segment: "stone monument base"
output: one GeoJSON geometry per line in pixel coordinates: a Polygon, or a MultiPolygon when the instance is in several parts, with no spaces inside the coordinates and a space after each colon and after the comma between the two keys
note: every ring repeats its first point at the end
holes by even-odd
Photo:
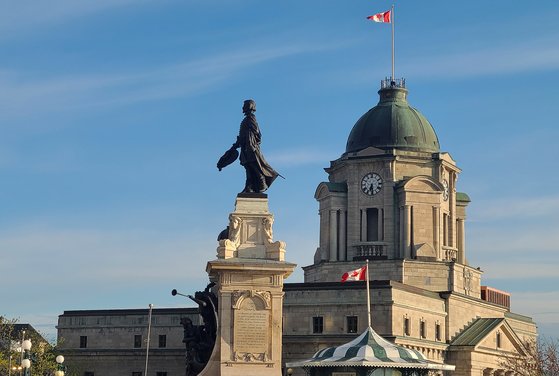
{"type": "Polygon", "coordinates": [[[215,290],[218,297],[218,323],[216,344],[209,362],[199,376],[282,376],[282,326],[283,282],[293,271],[296,265],[284,261],[285,243],[280,241],[274,242],[272,238],[273,215],[268,211],[268,202],[266,197],[237,197],[235,211],[231,214],[227,238],[220,240],[216,260],[209,262],[206,269],[212,282],[216,283],[215,290]]]}
{"type": "Polygon", "coordinates": [[[211,279],[217,283],[219,307],[219,323],[217,341],[211,358],[206,368],[199,376],[281,376],[283,280],[294,271],[295,264],[275,261],[233,258],[225,260],[216,260],[208,263],[207,271],[211,279]]]}

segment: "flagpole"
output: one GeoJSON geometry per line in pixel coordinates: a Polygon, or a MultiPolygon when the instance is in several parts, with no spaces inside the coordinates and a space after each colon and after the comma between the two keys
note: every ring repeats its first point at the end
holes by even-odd
{"type": "Polygon", "coordinates": [[[370,301],[370,296],[369,277],[369,261],[367,258],[366,263],[366,281],[367,301],[367,313],[368,323],[368,327],[371,327],[371,320],[370,301]]]}
{"type": "Polygon", "coordinates": [[[152,318],[152,314],[153,304],[149,304],[148,321],[148,325],[147,338],[146,347],[145,368],[144,375],[148,375],[148,361],[149,357],[150,341],[151,328],[152,318]]]}
{"type": "Polygon", "coordinates": [[[392,77],[391,81],[394,82],[395,80],[395,43],[394,39],[395,29],[394,5],[393,3],[392,8],[391,16],[392,32],[392,77]]]}

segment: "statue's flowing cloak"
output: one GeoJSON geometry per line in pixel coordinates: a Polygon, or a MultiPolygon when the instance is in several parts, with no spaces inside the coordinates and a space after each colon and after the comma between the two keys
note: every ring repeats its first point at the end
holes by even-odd
{"type": "Polygon", "coordinates": [[[277,177],[279,175],[268,163],[265,159],[260,150],[261,136],[260,130],[254,114],[247,114],[241,123],[237,142],[241,148],[240,159],[241,165],[245,166],[252,163],[255,163],[265,180],[267,187],[269,187],[277,177]]]}

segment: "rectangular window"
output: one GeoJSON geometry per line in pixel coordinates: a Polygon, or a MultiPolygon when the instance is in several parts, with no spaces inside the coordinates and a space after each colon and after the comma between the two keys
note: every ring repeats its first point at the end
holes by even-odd
{"type": "Polygon", "coordinates": [[[441,341],[441,326],[438,322],[435,327],[435,336],[437,341],[441,341]]]}
{"type": "Polygon", "coordinates": [[[84,372],[83,376],[94,376],[94,372],[89,371],[85,371],[87,372],[84,372]]]}
{"type": "Polygon", "coordinates": [[[134,335],[134,348],[141,348],[142,346],[142,335],[134,335]]]}
{"type": "Polygon", "coordinates": [[[421,320],[420,323],[420,337],[422,338],[426,338],[426,328],[425,321],[421,320]]]}
{"type": "Polygon", "coordinates": [[[87,348],[87,336],[80,336],[80,348],[87,348]]]}
{"type": "Polygon", "coordinates": [[[323,333],[323,317],[321,316],[317,316],[313,317],[313,333],[323,333]]]}
{"type": "Polygon", "coordinates": [[[496,346],[497,348],[501,348],[501,336],[500,332],[497,332],[496,335],[496,346]]]}
{"type": "Polygon", "coordinates": [[[379,241],[378,222],[379,217],[378,213],[380,211],[376,208],[369,208],[366,210],[367,222],[367,241],[379,241]]]}
{"type": "Polygon", "coordinates": [[[156,372],[156,376],[167,376],[167,372],[156,372]]]}
{"type": "Polygon", "coordinates": [[[411,329],[410,326],[410,322],[409,318],[405,317],[404,320],[404,325],[403,332],[404,330],[404,335],[409,336],[410,334],[411,329]]]}
{"type": "Polygon", "coordinates": [[[166,335],[159,335],[159,347],[161,348],[165,348],[166,346],[166,335]]]}
{"type": "Polygon", "coordinates": [[[356,316],[348,316],[346,317],[347,323],[347,333],[357,333],[358,321],[358,317],[356,316]]]}

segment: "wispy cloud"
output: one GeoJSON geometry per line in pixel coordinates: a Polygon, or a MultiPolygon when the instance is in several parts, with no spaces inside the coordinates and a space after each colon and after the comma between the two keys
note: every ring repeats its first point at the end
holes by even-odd
{"type": "Polygon", "coordinates": [[[0,262],[1,274],[8,279],[17,278],[19,271],[24,270],[29,260],[33,260],[34,264],[42,266],[26,278],[27,283],[64,284],[64,280],[49,278],[51,271],[58,269],[62,260],[66,279],[85,283],[100,282],[104,284],[121,283],[147,278],[157,278],[159,281],[183,277],[185,272],[204,274],[199,265],[204,265],[207,255],[200,250],[208,248],[205,243],[182,234],[164,233],[142,229],[136,230],[125,230],[77,229],[49,227],[28,227],[0,233],[0,246],[4,255],[9,255],[9,262],[0,262]],[[91,265],[101,266],[91,270],[91,265]],[[187,258],[193,262],[183,263],[187,258]]]}
{"type": "Polygon", "coordinates": [[[74,110],[92,107],[121,105],[139,102],[189,96],[202,93],[233,78],[238,74],[256,65],[294,55],[334,48],[330,45],[320,45],[314,42],[300,43],[285,42],[274,47],[260,46],[253,46],[249,49],[230,51],[181,63],[157,67],[151,67],[134,73],[92,74],[53,77],[45,79],[37,79],[28,76],[23,72],[3,72],[0,76],[0,107],[1,113],[21,114],[22,110],[38,113],[49,111],[74,110]]]}
{"type": "Polygon", "coordinates": [[[526,280],[540,278],[557,278],[559,282],[559,275],[556,264],[543,261],[527,261],[523,262],[513,261],[509,261],[505,259],[501,259],[497,261],[486,261],[483,263],[484,277],[494,279],[526,280]]]}
{"type": "Polygon", "coordinates": [[[462,52],[446,54],[423,56],[410,56],[403,61],[409,61],[400,67],[400,71],[409,76],[419,77],[456,78],[517,73],[529,71],[546,70],[559,70],[559,46],[556,42],[558,36],[546,36],[539,39],[519,41],[513,44],[488,47],[478,49],[464,48],[462,52]]]}
{"type": "MultiPolygon", "coordinates": [[[[205,268],[208,259],[212,259],[215,254],[215,234],[200,233],[196,235],[160,230],[139,228],[132,230],[89,228],[74,228],[41,224],[2,229],[0,233],[0,275],[3,283],[18,283],[18,289],[1,289],[0,301],[14,301],[1,312],[9,317],[16,315],[19,322],[29,322],[47,335],[48,339],[54,339],[56,318],[65,309],[115,306],[117,300],[125,308],[147,299],[163,301],[178,281],[190,291],[203,285],[207,279],[205,268]],[[26,291],[27,298],[22,301],[17,299],[21,291],[26,291]],[[122,294],[132,295],[122,298],[122,294]]],[[[179,303],[172,301],[165,306],[179,303]]]]}
{"type": "Polygon", "coordinates": [[[514,310],[532,316],[537,322],[546,323],[552,323],[559,324],[559,291],[542,292],[536,291],[531,291],[529,292],[518,292],[513,294],[511,301],[514,310]]]}
{"type": "Polygon", "coordinates": [[[538,228],[522,226],[519,228],[509,226],[505,228],[494,228],[490,227],[476,228],[471,228],[468,235],[472,240],[468,245],[468,249],[481,253],[492,252],[490,253],[505,252],[511,254],[525,254],[529,253],[533,254],[555,252],[559,251],[559,234],[556,230],[556,225],[543,225],[538,228]]]}
{"type": "MultiPolygon", "coordinates": [[[[559,70],[559,45],[555,42],[559,36],[555,35],[532,40],[526,40],[504,45],[495,45],[487,47],[465,46],[457,52],[444,51],[437,53],[430,51],[420,50],[416,53],[410,52],[401,56],[398,71],[406,77],[412,77],[416,80],[421,79],[458,79],[489,76],[494,75],[504,75],[535,71],[559,70]]],[[[333,77],[339,84],[369,85],[376,80],[371,72],[378,72],[383,75],[384,69],[379,61],[376,65],[352,70],[351,75],[344,71],[333,77]]]]}
{"type": "MultiPolygon", "coordinates": [[[[547,258],[554,257],[559,261],[555,255],[559,248],[559,232],[555,231],[559,223],[559,196],[553,195],[544,197],[516,196],[502,197],[476,202],[476,206],[469,213],[469,229],[467,234],[469,239],[468,248],[477,255],[483,255],[499,253],[506,253],[510,256],[519,256],[529,254],[547,258]]],[[[512,274],[517,273],[520,277],[531,273],[527,270],[520,274],[512,264],[510,268],[495,268],[500,269],[499,273],[512,274]]],[[[547,271],[547,265],[542,262],[541,269],[534,267],[534,270],[547,271]]],[[[556,271],[555,275],[559,276],[556,271]]]]}
{"type": "Polygon", "coordinates": [[[17,1],[3,0],[0,4],[0,39],[12,38],[22,33],[26,34],[34,32],[43,27],[74,19],[109,9],[130,5],[139,6],[140,4],[150,2],[150,0],[107,0],[85,1],[63,0],[36,1],[32,0],[21,0],[17,1]]]}
{"type": "Polygon", "coordinates": [[[531,220],[535,217],[551,216],[559,222],[559,196],[555,196],[539,197],[532,197],[528,196],[520,197],[515,197],[497,198],[490,201],[478,202],[474,216],[472,219],[476,221],[487,221],[507,219],[516,219],[521,218],[527,220],[531,220]]]}
{"type": "Polygon", "coordinates": [[[270,153],[268,157],[269,160],[274,162],[274,165],[288,167],[318,163],[325,164],[329,162],[332,158],[332,154],[325,151],[315,150],[310,148],[306,149],[300,149],[284,150],[270,153]]]}

